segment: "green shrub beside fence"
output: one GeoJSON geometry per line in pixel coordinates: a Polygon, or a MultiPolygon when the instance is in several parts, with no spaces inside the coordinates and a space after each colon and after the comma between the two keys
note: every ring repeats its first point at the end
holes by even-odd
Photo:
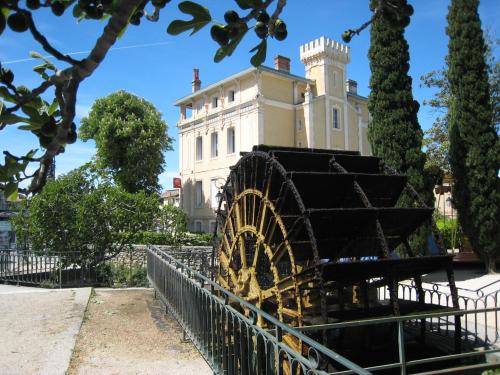
{"type": "Polygon", "coordinates": [[[128,265],[120,264],[106,263],[100,265],[97,271],[97,280],[100,285],[110,287],[147,287],[148,284],[146,268],[142,265],[134,264],[128,265]]]}
{"type": "Polygon", "coordinates": [[[437,227],[441,234],[444,244],[447,249],[461,248],[462,244],[462,232],[457,220],[455,219],[447,219],[441,218],[436,221],[437,227]]]}
{"type": "Polygon", "coordinates": [[[178,233],[164,232],[142,231],[135,234],[131,242],[140,245],[156,245],[179,246],[212,246],[213,233],[178,233]]]}

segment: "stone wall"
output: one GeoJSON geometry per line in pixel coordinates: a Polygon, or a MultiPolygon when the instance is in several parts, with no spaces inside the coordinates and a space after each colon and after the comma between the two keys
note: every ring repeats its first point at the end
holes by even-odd
{"type": "MultiPolygon", "coordinates": [[[[155,247],[166,252],[186,265],[196,271],[206,275],[210,274],[210,269],[212,249],[212,246],[181,246],[181,247],[161,245],[155,245],[155,247]]],[[[133,245],[133,249],[130,251],[126,251],[122,252],[112,259],[110,262],[117,265],[124,265],[128,267],[132,265],[146,266],[146,253],[147,245],[133,245]]]]}

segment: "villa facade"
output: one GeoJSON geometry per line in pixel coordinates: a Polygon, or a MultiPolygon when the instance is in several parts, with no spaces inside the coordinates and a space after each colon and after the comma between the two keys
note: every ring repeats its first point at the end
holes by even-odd
{"type": "Polygon", "coordinates": [[[364,155],[371,155],[371,150],[367,137],[369,118],[366,98],[358,95],[356,82],[347,78],[347,66],[350,60],[350,50],[347,46],[327,38],[323,37],[300,46],[300,59],[305,67],[305,76],[290,74],[290,60],[282,56],[275,57],[275,68],[263,66],[250,68],[201,89],[198,69],[194,70],[192,93],[176,101],[175,105],[179,107],[181,116],[177,126],[179,130],[179,169],[182,180],[181,205],[188,215],[190,229],[194,231],[211,231],[215,223],[214,210],[217,206],[217,194],[229,173],[229,167],[237,162],[241,152],[250,151],[254,145],[261,144],[316,148],[358,150],[364,155]]]}

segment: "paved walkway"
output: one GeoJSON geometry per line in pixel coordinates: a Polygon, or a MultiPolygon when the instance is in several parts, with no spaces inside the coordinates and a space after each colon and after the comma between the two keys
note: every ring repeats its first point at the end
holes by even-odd
{"type": "Polygon", "coordinates": [[[109,375],[113,374],[126,375],[130,374],[151,375],[187,374],[206,375],[212,374],[211,370],[190,342],[185,343],[181,342],[182,332],[176,322],[170,318],[165,318],[164,310],[153,296],[153,289],[138,288],[136,289],[96,289],[89,303],[86,317],[79,334],[68,375],[109,375]]]}
{"type": "Polygon", "coordinates": [[[69,364],[76,338],[80,328],[90,293],[90,288],[54,290],[0,285],[0,374],[5,375],[44,374],[56,375],[65,374],[69,364]]]}

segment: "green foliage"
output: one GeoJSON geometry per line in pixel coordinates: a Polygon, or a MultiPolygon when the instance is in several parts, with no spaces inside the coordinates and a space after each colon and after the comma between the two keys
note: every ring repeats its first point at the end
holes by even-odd
{"type": "Polygon", "coordinates": [[[134,244],[151,245],[181,246],[212,246],[213,233],[192,233],[184,232],[175,236],[169,232],[142,231],[133,235],[130,241],[134,244]]]}
{"type": "Polygon", "coordinates": [[[29,241],[35,253],[64,253],[70,255],[64,259],[85,267],[93,267],[99,263],[114,256],[128,247],[135,233],[153,227],[153,218],[158,209],[158,199],[143,192],[132,194],[101,180],[88,168],[83,167],[53,181],[49,182],[42,192],[28,201],[25,211],[13,218],[14,227],[21,241],[29,241]]]}
{"type": "MultiPolygon", "coordinates": [[[[370,80],[371,92],[369,96],[368,107],[372,117],[368,130],[368,135],[374,155],[382,157],[385,163],[408,177],[408,181],[429,205],[432,200],[432,186],[427,186],[423,175],[425,156],[422,151],[422,142],[423,134],[417,119],[419,104],[412,97],[412,80],[408,73],[409,69],[409,48],[404,36],[404,30],[410,19],[395,17],[391,12],[383,12],[373,22],[371,30],[371,43],[369,51],[370,66],[372,74],[370,80]]],[[[426,245],[427,230],[423,232],[414,246],[416,252],[420,252],[426,245]]],[[[398,204],[402,206],[411,206],[413,200],[408,196],[403,196],[398,204]]],[[[396,6],[404,9],[407,5],[406,0],[393,1],[396,6]]],[[[378,2],[372,1],[372,7],[378,2]]]]}
{"type": "Polygon", "coordinates": [[[192,17],[192,19],[188,21],[179,20],[175,20],[171,22],[167,29],[167,32],[172,35],[177,35],[185,31],[192,30],[191,35],[192,35],[208,24],[212,19],[209,10],[205,7],[193,2],[189,1],[185,1],[178,4],[178,6],[180,11],[192,17]]]}
{"type": "MultiPolygon", "coordinates": [[[[421,77],[422,86],[437,89],[432,98],[423,102],[424,105],[429,105],[439,116],[435,120],[431,128],[425,131],[424,136],[424,145],[427,157],[426,162],[426,167],[436,166],[442,169],[446,174],[451,173],[448,154],[449,146],[448,128],[449,116],[448,112],[450,104],[451,96],[449,82],[447,76],[447,69],[443,69],[445,68],[429,72],[421,77]]],[[[494,123],[498,133],[498,127],[500,123],[500,61],[496,60],[494,51],[500,43],[500,40],[485,31],[486,53],[486,57],[490,87],[491,104],[493,108],[494,123]]]]}
{"type": "Polygon", "coordinates": [[[159,230],[164,232],[168,232],[171,237],[173,242],[177,242],[181,240],[184,236],[187,230],[187,216],[185,212],[180,208],[172,205],[163,205],[160,209],[157,218],[157,226],[159,230]]]}
{"type": "Polygon", "coordinates": [[[110,287],[148,287],[147,271],[145,267],[135,264],[130,265],[109,263],[99,265],[97,269],[97,280],[100,285],[110,287]]]}
{"type": "Polygon", "coordinates": [[[56,283],[52,280],[44,280],[40,283],[40,287],[42,288],[49,289],[53,289],[58,287],[58,284],[56,283]]]}
{"type": "MultiPolygon", "coordinates": [[[[267,50],[267,38],[270,36],[279,41],[285,40],[288,34],[285,22],[277,17],[281,11],[282,7],[278,4],[276,13],[272,18],[267,14],[266,9],[269,5],[258,0],[235,0],[238,6],[243,10],[249,11],[247,15],[241,18],[235,10],[229,10],[225,12],[224,17],[226,24],[214,24],[211,28],[210,32],[212,39],[220,45],[214,56],[214,61],[219,62],[226,57],[232,55],[236,48],[250,28],[253,28],[257,37],[263,39],[249,52],[255,52],[250,61],[252,65],[257,66],[261,65],[265,61],[267,50]],[[254,26],[247,24],[252,20],[256,21],[254,26]]],[[[183,1],[178,6],[181,11],[192,18],[189,20],[175,20],[171,22],[166,31],[172,35],[177,35],[183,32],[192,30],[190,35],[195,33],[212,21],[212,17],[208,9],[196,3],[189,1],[183,1]]]]}
{"type": "Polygon", "coordinates": [[[485,53],[486,49],[478,13],[478,0],[452,0],[448,16],[449,53],[447,59],[451,101],[449,113],[449,134],[450,146],[449,155],[451,168],[454,179],[454,201],[458,211],[459,220],[464,233],[470,240],[472,246],[485,263],[488,272],[495,272],[495,260],[500,250],[500,180],[497,176],[500,164],[500,145],[493,121],[493,112],[491,104],[485,53]]]}
{"type": "Polygon", "coordinates": [[[159,191],[158,175],[164,171],[164,160],[163,151],[172,150],[172,140],[167,134],[167,124],[162,120],[161,115],[152,104],[143,99],[124,91],[119,91],[96,101],[93,105],[88,117],[81,119],[80,136],[85,141],[91,139],[95,140],[97,149],[96,161],[99,167],[109,170],[117,183],[130,193],[135,193],[141,190],[151,193],[159,191]]]}
{"type": "Polygon", "coordinates": [[[445,248],[447,249],[462,248],[462,232],[458,220],[454,219],[446,218],[447,219],[441,218],[436,221],[437,227],[442,237],[445,248]]]}

